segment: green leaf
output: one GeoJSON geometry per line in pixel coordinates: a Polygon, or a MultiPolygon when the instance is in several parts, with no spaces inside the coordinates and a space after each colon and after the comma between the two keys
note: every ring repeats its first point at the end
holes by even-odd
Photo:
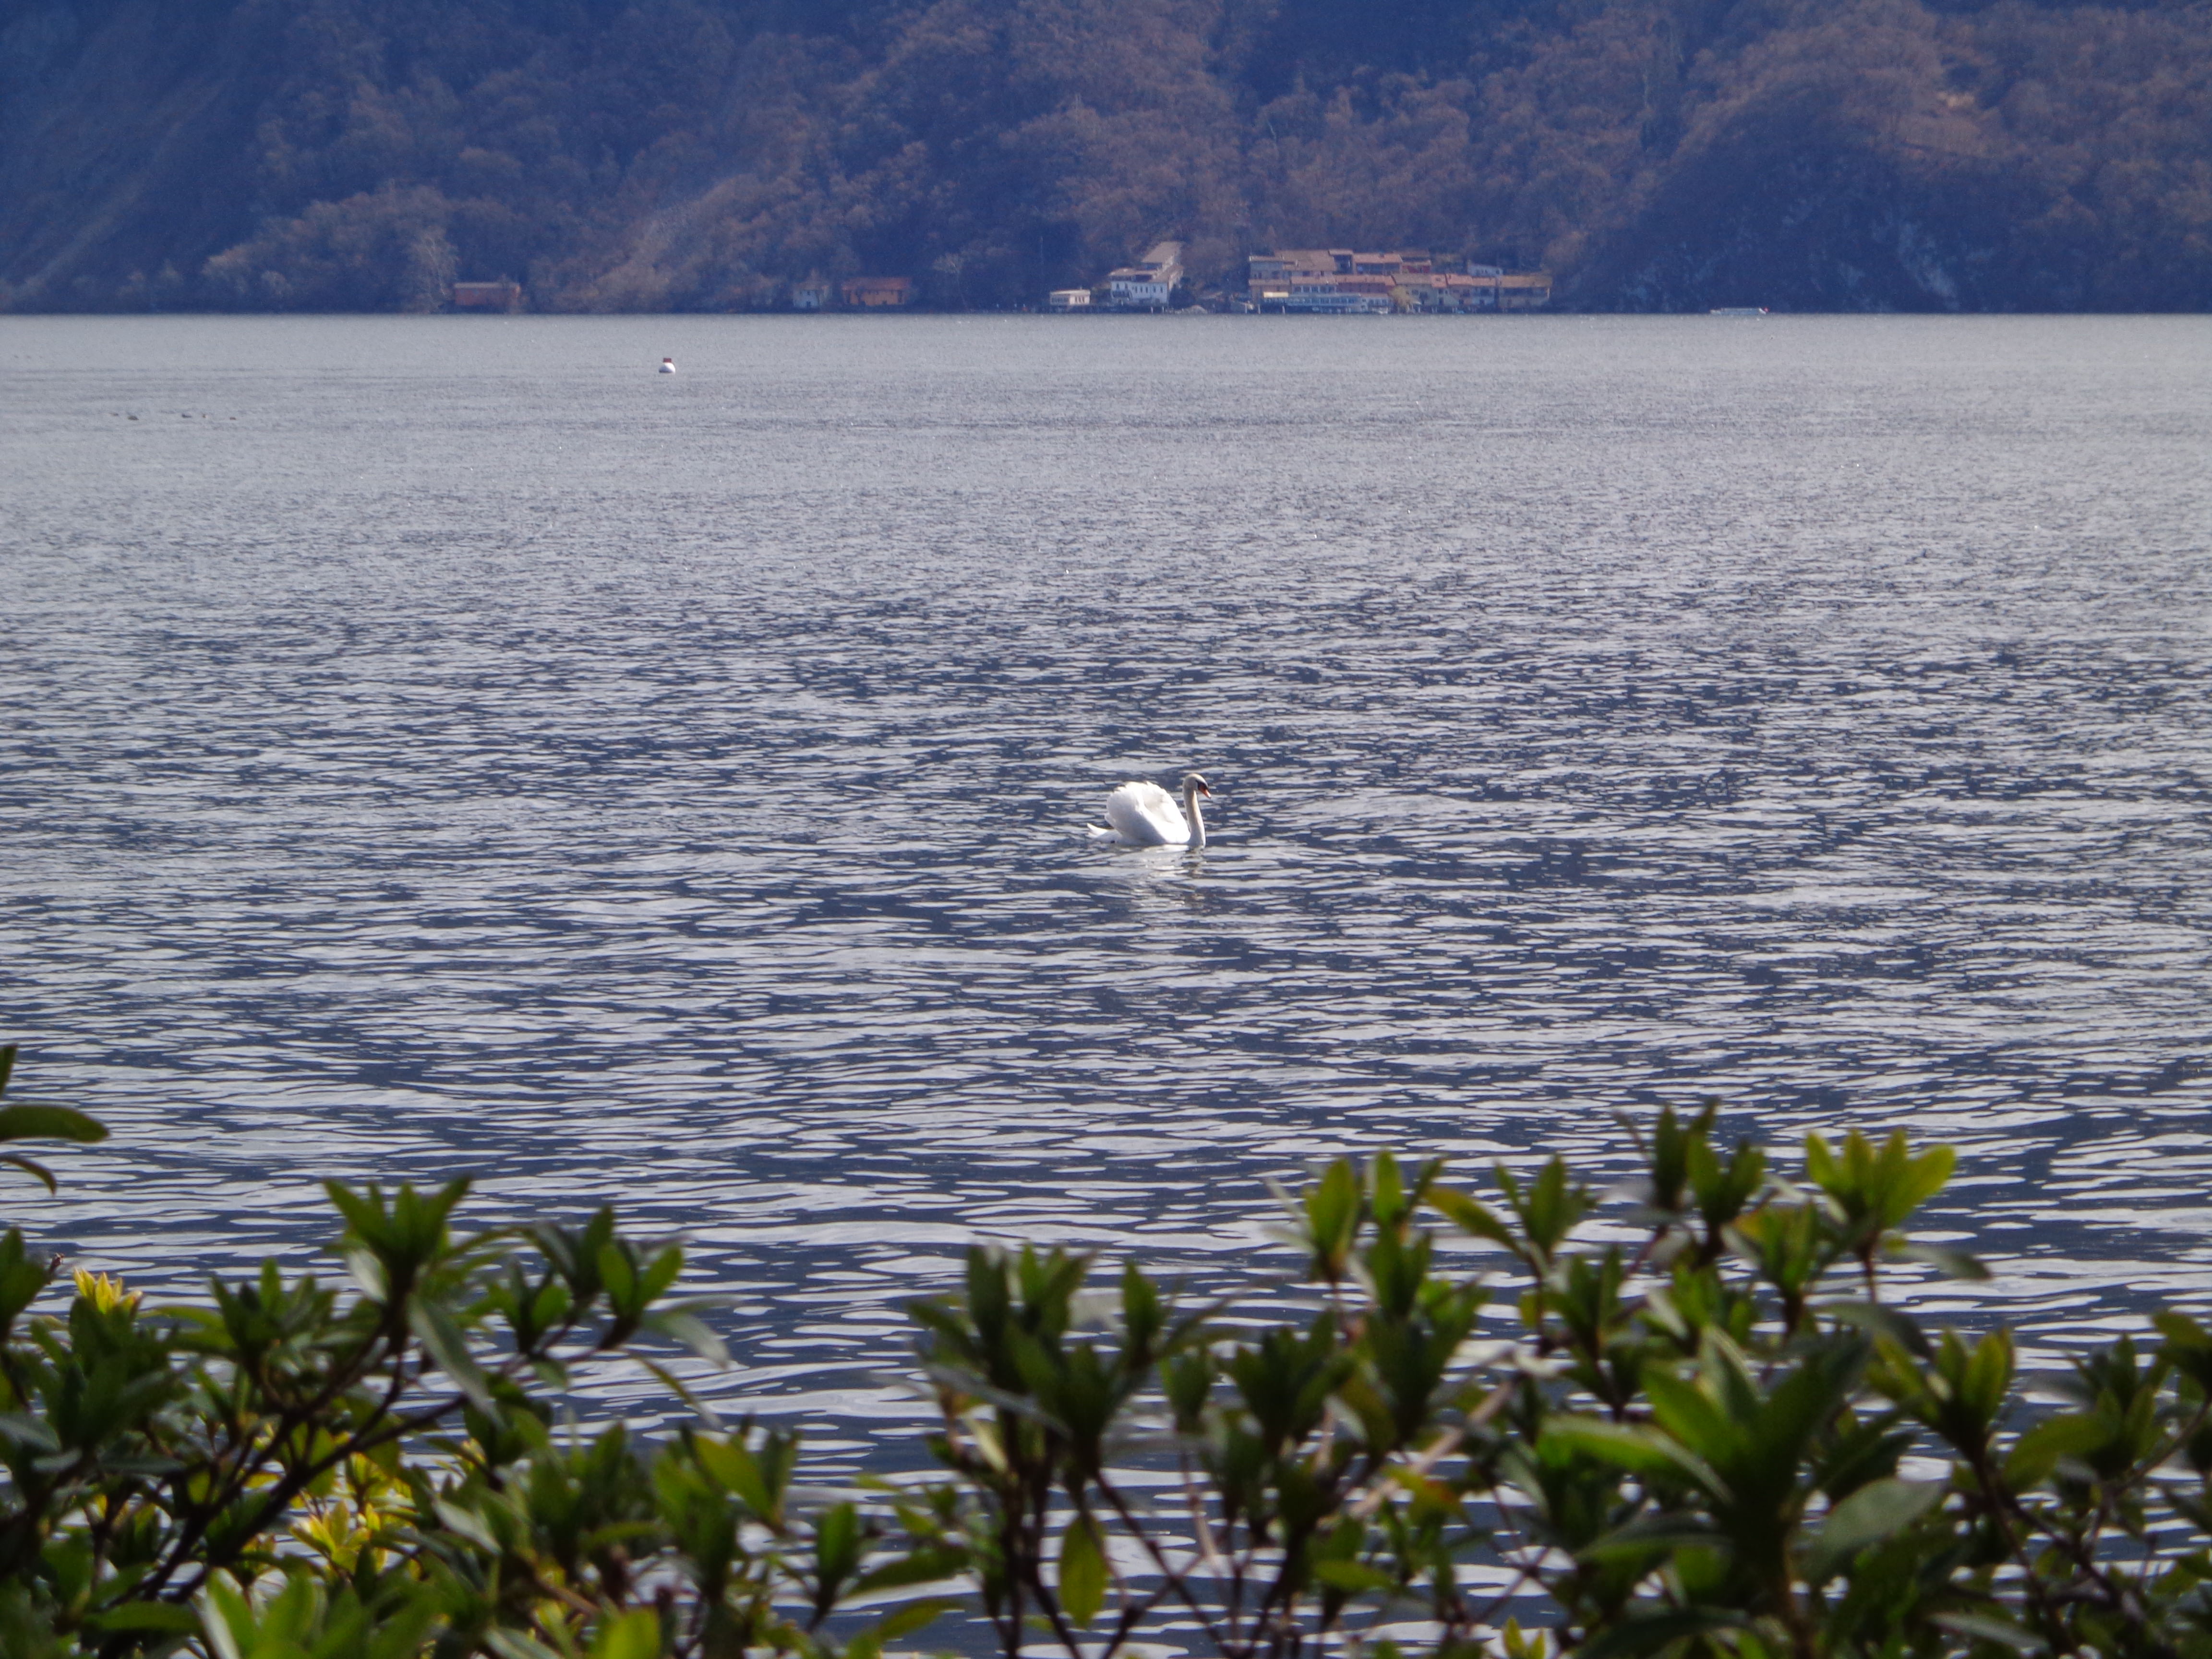
{"type": "Polygon", "coordinates": [[[830,1615],[859,1566],[865,1542],[865,1527],[856,1505],[848,1502],[836,1504],[821,1516],[815,1528],[815,1582],[813,1589],[813,1611],[816,1623],[830,1615]]]}
{"type": "Polygon", "coordinates": [[[853,1594],[864,1596],[880,1590],[945,1581],[964,1571],[970,1560],[969,1553],[964,1548],[935,1546],[921,1548],[885,1565],[871,1570],[855,1582],[853,1594]]]}
{"type": "Polygon", "coordinates": [[[1506,1170],[1499,1164],[1495,1171],[1510,1198],[1514,1200],[1528,1240],[1547,1261],[1589,1207],[1589,1194],[1572,1182],[1564,1158],[1555,1154],[1528,1185],[1525,1200],[1520,1200],[1506,1170]]]}
{"type": "Polygon", "coordinates": [[[925,1626],[944,1613],[957,1610],[962,1604],[957,1601],[939,1598],[926,1600],[904,1606],[887,1615],[873,1629],[879,1642],[894,1641],[925,1626]]]}
{"type": "Polygon", "coordinates": [[[1710,1525],[1688,1516],[1661,1514],[1641,1517],[1582,1547],[1578,1553],[1583,1559],[1603,1564],[1626,1561],[1680,1549],[1727,1549],[1727,1537],[1710,1525]]]}
{"type": "Polygon", "coordinates": [[[1686,1478],[1711,1492],[1724,1491],[1724,1484],[1711,1466],[1663,1433],[1589,1417],[1557,1415],[1546,1421],[1540,1437],[1540,1445],[1561,1445],[1638,1474],[1667,1474],[1686,1478]]]}
{"type": "Polygon", "coordinates": [[[628,1251],[618,1240],[602,1246],[595,1258],[600,1282],[607,1295],[611,1308],[618,1313],[634,1310],[641,1305],[644,1299],[639,1293],[640,1281],[635,1263],[628,1251]]]}
{"type": "Polygon", "coordinates": [[[303,1645],[324,1607],[321,1587],[305,1575],[288,1576],[282,1589],[259,1605],[257,1638],[257,1659],[273,1649],[281,1655],[285,1648],[303,1645]]]}
{"type": "Polygon", "coordinates": [[[1805,1576],[1817,1586],[1847,1566],[1860,1553],[1912,1523],[1941,1503],[1947,1489],[1943,1483],[1911,1481],[1886,1477],[1862,1486],[1833,1508],[1808,1551],[1805,1576]]]}
{"type": "Polygon", "coordinates": [[[624,1613],[601,1623],[590,1651],[592,1659],[661,1659],[660,1619],[655,1610],[641,1608],[624,1613]]]}
{"type": "Polygon", "coordinates": [[[194,1602],[208,1644],[218,1659],[244,1659],[254,1644],[255,1621],[252,1606],[231,1574],[219,1569],[211,1573],[194,1602]]]}
{"type": "Polygon", "coordinates": [[[37,1451],[49,1453],[58,1450],[60,1443],[51,1425],[43,1419],[27,1413],[0,1413],[0,1437],[37,1451]]]}
{"type": "Polygon", "coordinates": [[[483,1374],[470,1352],[465,1335],[443,1306],[418,1297],[408,1304],[408,1325],[436,1364],[480,1409],[489,1409],[493,1403],[483,1374]]]}
{"type": "Polygon", "coordinates": [[[433,1511],[445,1529],[467,1540],[495,1557],[501,1554],[503,1547],[483,1517],[472,1510],[444,1498],[434,1499],[433,1511]]]}
{"type": "Polygon", "coordinates": [[[1350,1159],[1339,1158],[1331,1164],[1320,1180],[1304,1190],[1300,1206],[1304,1239],[1310,1254],[1308,1272],[1316,1279],[1332,1284],[1341,1282],[1348,1269],[1352,1248],[1362,1218],[1363,1202],[1358,1180],[1350,1159]]]}
{"type": "Polygon", "coordinates": [[[2209,1332],[2193,1318],[2179,1311],[2168,1310],[2152,1315],[2153,1325],[2174,1346],[2197,1351],[2212,1351],[2212,1332],[2209,1332]]]}
{"type": "Polygon", "coordinates": [[[51,1170],[32,1159],[15,1154],[0,1154],[0,1164],[10,1165],[23,1170],[41,1182],[50,1193],[58,1193],[58,1183],[51,1170]]]}
{"type": "Polygon", "coordinates": [[[0,1108],[0,1141],[31,1138],[56,1139],[92,1144],[107,1139],[108,1130],[94,1119],[71,1109],[53,1106],[19,1105],[0,1108]]]}
{"type": "Polygon", "coordinates": [[[1510,1227],[1492,1211],[1475,1199],[1457,1190],[1438,1186],[1426,1194],[1429,1202],[1462,1231],[1489,1240],[1510,1249],[1517,1249],[1518,1241],[1510,1227]]]}
{"type": "Polygon", "coordinates": [[[695,1457],[711,1477],[744,1502],[755,1516],[772,1522],[780,1517],[780,1494],[772,1491],[766,1474],[755,1454],[739,1440],[711,1438],[702,1435],[691,1443],[695,1457]]]}
{"type": "Polygon", "coordinates": [[[642,1291],[641,1302],[648,1304],[659,1297],[681,1273],[684,1258],[681,1247],[671,1245],[663,1249],[647,1267],[641,1277],[642,1291]]]}
{"type": "Polygon", "coordinates": [[[697,1357],[720,1365],[729,1364],[729,1353],[721,1339],[694,1313],[678,1309],[648,1314],[641,1323],[642,1329],[677,1343],[697,1357]]]}
{"type": "Polygon", "coordinates": [[[2153,1323],[2166,1340],[2160,1351],[2161,1357],[2208,1394],[2212,1394],[2212,1336],[2197,1321],[2178,1311],[2167,1310],[2153,1316],[2153,1323]]]}
{"type": "MultiPolygon", "coordinates": [[[[1947,1186],[1955,1165],[1956,1150],[1948,1146],[1939,1146],[1909,1161],[1893,1182],[1893,1208],[1891,1213],[1891,1224],[1894,1225],[1947,1186]]],[[[1901,1132],[1892,1138],[1902,1149],[1903,1139],[1901,1132]]]]}
{"type": "Polygon", "coordinates": [[[2004,1463],[2008,1481],[2024,1490],[2047,1480],[2063,1459],[2083,1455],[2105,1445],[2112,1437],[2113,1425],[2096,1416],[2084,1413],[2069,1413],[2051,1418],[2024,1433],[2013,1447],[2004,1463]]]}
{"type": "Polygon", "coordinates": [[[381,1262],[371,1249],[358,1244],[341,1246],[341,1254],[356,1284],[371,1302],[382,1303],[389,1300],[390,1290],[389,1279],[381,1262]]]}
{"type": "Polygon", "coordinates": [[[1948,1279],[1979,1282],[1989,1280],[1991,1276],[1988,1268],[1979,1259],[1968,1252],[1926,1244],[1905,1244],[1888,1252],[1895,1259],[1920,1261],[1935,1267],[1948,1279]]]}
{"type": "Polygon", "coordinates": [[[507,1627],[495,1626],[484,1631],[478,1639],[500,1659],[560,1659],[560,1656],[524,1632],[507,1627]]]}
{"type": "Polygon", "coordinates": [[[1692,1608],[1678,1611],[1633,1612],[1599,1632],[1576,1650],[1577,1659],[1636,1659],[1683,1638],[1741,1626],[1748,1621],[1743,1613],[1714,1608],[1692,1608]]]}
{"type": "Polygon", "coordinates": [[[1085,1513],[1074,1516],[1063,1534],[1059,1561],[1058,1593],[1062,1607],[1068,1618],[1079,1626],[1088,1626],[1103,1608],[1109,1580],[1106,1558],[1096,1521],[1085,1513]]]}
{"type": "Polygon", "coordinates": [[[1386,1592],[1395,1588],[1395,1581],[1376,1567],[1357,1561],[1325,1559],[1314,1562],[1311,1569],[1314,1577],[1328,1587],[1351,1594],[1386,1592]]]}
{"type": "Polygon", "coordinates": [[[1878,1338],[1891,1340],[1913,1356],[1926,1358],[1933,1351],[1918,1322],[1898,1310],[1888,1305],[1858,1301],[1816,1303],[1815,1311],[1878,1338]]]}
{"type": "MultiPolygon", "coordinates": [[[[386,1616],[359,1659],[420,1659],[432,1634],[443,1620],[438,1589],[429,1585],[417,1585],[410,1592],[410,1601],[398,1611],[386,1616]]],[[[332,1650],[336,1644],[327,1638],[316,1659],[337,1659],[332,1650]]]]}
{"type": "Polygon", "coordinates": [[[350,1230],[364,1243],[373,1246],[382,1241],[388,1231],[380,1190],[374,1188],[367,1198],[340,1182],[330,1180],[324,1182],[325,1193],[343,1216],[350,1230]]]}
{"type": "Polygon", "coordinates": [[[1449,1517],[1464,1516],[1463,1502],[1448,1484],[1417,1469],[1396,1464],[1385,1471],[1385,1478],[1414,1499],[1416,1514],[1431,1514],[1449,1517]]]}
{"type": "Polygon", "coordinates": [[[53,1277],[56,1263],[34,1260],[27,1249],[19,1230],[10,1228],[0,1236],[0,1331],[3,1329],[27,1309],[53,1277]]]}
{"type": "Polygon", "coordinates": [[[93,1613],[87,1619],[88,1625],[103,1633],[147,1632],[182,1635],[198,1634],[201,1629],[199,1618],[188,1606],[143,1601],[131,1601],[93,1613]]]}

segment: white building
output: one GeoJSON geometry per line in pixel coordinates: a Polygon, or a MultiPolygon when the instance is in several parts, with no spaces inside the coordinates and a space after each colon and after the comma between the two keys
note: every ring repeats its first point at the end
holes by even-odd
{"type": "Polygon", "coordinates": [[[1394,307],[1389,296],[1364,293],[1337,291],[1314,287],[1304,287],[1283,291],[1266,290],[1256,295],[1259,309],[1293,314],[1322,314],[1340,315],[1389,314],[1394,307]]]}
{"type": "Polygon", "coordinates": [[[1089,289],[1070,289],[1053,291],[1048,296],[1047,305],[1049,311],[1061,312],[1090,309],[1093,303],[1093,294],[1089,289]]]}
{"type": "Polygon", "coordinates": [[[1144,266],[1118,268],[1109,274],[1109,283],[1112,303],[1119,308],[1158,310],[1166,307],[1173,286],[1173,281],[1144,266]]]}
{"type": "Polygon", "coordinates": [[[1183,275],[1180,260],[1182,243],[1164,240],[1149,250],[1145,258],[1133,264],[1115,270],[1109,275],[1109,303],[1117,309],[1165,310],[1183,275]]]}

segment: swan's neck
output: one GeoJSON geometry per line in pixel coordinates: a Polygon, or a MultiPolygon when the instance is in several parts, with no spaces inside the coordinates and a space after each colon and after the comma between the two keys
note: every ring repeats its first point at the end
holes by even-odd
{"type": "Polygon", "coordinates": [[[1202,848],[1206,844],[1206,835],[1203,819],[1199,805],[1199,795],[1195,787],[1187,787],[1185,793],[1186,816],[1190,828],[1189,847],[1202,848]]]}

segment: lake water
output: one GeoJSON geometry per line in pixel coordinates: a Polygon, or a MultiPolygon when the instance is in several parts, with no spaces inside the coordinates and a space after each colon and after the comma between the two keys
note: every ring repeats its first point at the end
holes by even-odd
{"type": "Polygon", "coordinates": [[[1214,1290],[1261,1284],[1268,1178],[1347,1149],[1445,1152],[1466,1174],[1559,1151],[1617,1165],[1615,1113],[1717,1093],[1743,1133],[1902,1127],[1959,1145],[1968,1231],[2001,1270],[1991,1295],[2060,1347],[2212,1280],[2212,320],[1505,319],[0,319],[0,1012],[26,1053],[14,1094],[79,1103],[115,1128],[107,1146],[63,1153],[60,1198],[9,1185],[7,1212],[87,1264],[170,1287],[278,1249],[303,1263],[331,1231],[317,1180],[477,1178],[484,1219],[620,1205],[640,1227],[687,1234],[698,1289],[726,1294],[739,1366],[702,1384],[722,1405],[803,1414],[838,1433],[916,1412],[898,1381],[904,1297],[945,1285],[968,1240],[1026,1238],[1127,1249],[1214,1290]],[[1205,852],[1100,850],[1083,836],[1114,784],[1193,765],[1219,794],[1205,852]]]}

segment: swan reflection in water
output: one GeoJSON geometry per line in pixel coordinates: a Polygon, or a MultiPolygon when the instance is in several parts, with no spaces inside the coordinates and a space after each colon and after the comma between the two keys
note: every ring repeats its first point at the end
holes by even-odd
{"type": "Polygon", "coordinates": [[[1182,805],[1165,790],[1148,781],[1130,781],[1119,787],[1109,796],[1104,811],[1109,827],[1092,827],[1091,837],[1133,847],[1185,846],[1196,850],[1206,846],[1205,828],[1198,798],[1212,794],[1204,777],[1194,770],[1183,773],[1182,805]]]}

